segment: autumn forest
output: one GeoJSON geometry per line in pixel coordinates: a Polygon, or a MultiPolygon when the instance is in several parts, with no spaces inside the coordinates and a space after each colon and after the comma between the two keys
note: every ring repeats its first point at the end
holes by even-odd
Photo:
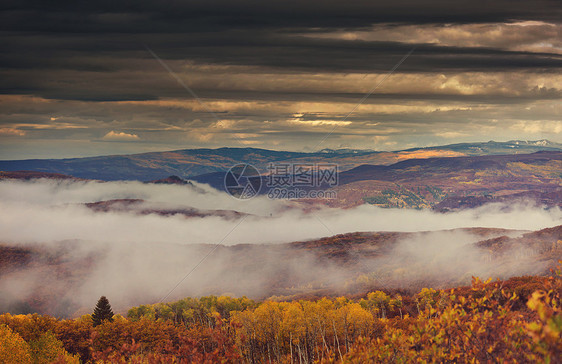
{"type": "Polygon", "coordinates": [[[133,307],[125,315],[110,316],[96,323],[90,315],[64,320],[35,314],[23,315],[4,314],[0,316],[0,361],[24,363],[76,363],[80,362],[135,363],[187,363],[191,362],[224,363],[326,363],[339,362],[354,363],[375,362],[379,363],[424,362],[557,362],[562,354],[562,311],[560,305],[562,294],[562,277],[559,269],[548,277],[524,276],[502,281],[473,279],[472,285],[446,290],[424,289],[412,296],[403,296],[396,292],[375,291],[358,298],[339,297],[281,302],[271,301],[257,302],[244,297],[212,296],[184,299],[174,302],[133,307]]]}

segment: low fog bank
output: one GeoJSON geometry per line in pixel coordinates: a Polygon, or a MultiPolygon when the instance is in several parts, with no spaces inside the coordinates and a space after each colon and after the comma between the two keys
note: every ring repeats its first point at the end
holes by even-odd
{"type": "Polygon", "coordinates": [[[208,244],[277,243],[304,240],[357,231],[395,231],[408,232],[451,229],[463,227],[491,227],[524,230],[535,230],[558,225],[562,217],[562,211],[557,208],[546,210],[528,205],[511,206],[507,212],[501,205],[487,205],[477,209],[445,214],[424,210],[386,209],[365,205],[347,210],[324,208],[308,212],[287,201],[273,200],[263,196],[248,200],[239,200],[205,185],[189,186],[147,184],[136,182],[79,182],[39,180],[31,182],[0,181],[0,241],[12,243],[34,243],[78,239],[92,241],[119,243],[131,242],[138,243],[208,244]],[[204,210],[235,210],[249,215],[241,222],[237,219],[226,219],[220,216],[208,216],[200,218],[186,218],[181,215],[163,216],[156,214],[137,215],[135,209],[100,213],[88,208],[83,204],[114,199],[143,199],[146,208],[165,209],[194,208],[204,210]]]}
{"type": "Polygon", "coordinates": [[[471,275],[507,278],[516,275],[541,273],[547,268],[537,262],[537,253],[522,246],[492,257],[490,252],[476,247],[475,242],[503,235],[506,231],[490,230],[480,234],[458,228],[481,227],[533,230],[559,225],[562,214],[559,209],[546,210],[521,204],[506,210],[504,206],[490,205],[473,210],[444,214],[428,211],[383,209],[367,205],[347,210],[324,208],[309,213],[292,203],[259,197],[242,201],[203,185],[189,186],[145,184],[136,182],[78,182],[39,180],[30,182],[0,181],[0,240],[4,245],[19,246],[32,251],[30,259],[16,269],[0,271],[1,308],[14,311],[30,309],[66,316],[89,312],[100,295],[107,295],[117,310],[140,304],[210,294],[229,294],[263,298],[273,295],[291,296],[321,290],[360,290],[366,287],[399,288],[426,286],[437,287],[469,283],[471,275]],[[138,214],[138,206],[111,212],[96,212],[83,204],[114,199],[143,199],[143,208],[168,209],[234,210],[250,214],[236,219],[213,216],[187,218],[181,215],[138,214]],[[357,231],[395,231],[412,233],[359,235],[350,245],[341,237],[335,237],[321,247],[304,244],[282,244],[357,231]],[[36,306],[26,307],[27,302],[39,302],[36,306]],[[458,229],[450,231],[420,232],[419,231],[458,229]]]}
{"type": "MultiPolygon", "coordinates": [[[[18,269],[2,275],[0,289],[3,293],[0,308],[16,313],[37,311],[65,317],[73,317],[90,312],[97,299],[102,295],[109,297],[116,311],[123,313],[132,306],[163,301],[171,301],[190,296],[214,295],[248,296],[255,299],[263,299],[274,296],[283,298],[354,294],[376,289],[399,289],[416,292],[423,287],[445,288],[469,284],[472,276],[503,278],[528,274],[544,274],[547,270],[546,261],[528,248],[522,255],[519,248],[506,251],[492,260],[489,251],[477,248],[474,243],[483,239],[481,235],[461,230],[393,235],[386,234],[357,238],[358,245],[348,246],[340,241],[346,237],[335,237],[318,247],[301,244],[254,244],[230,246],[130,243],[111,244],[88,241],[78,241],[26,246],[38,251],[32,259],[18,269]]],[[[506,232],[492,230],[484,238],[496,237],[506,232]]]]}

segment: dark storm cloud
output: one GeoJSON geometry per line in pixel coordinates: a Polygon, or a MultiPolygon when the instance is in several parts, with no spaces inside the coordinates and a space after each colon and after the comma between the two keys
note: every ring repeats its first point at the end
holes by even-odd
{"type": "Polygon", "coordinates": [[[227,0],[169,1],[142,0],[114,1],[26,1],[12,0],[3,2],[0,8],[3,12],[2,29],[59,32],[99,32],[137,33],[211,31],[239,28],[358,28],[381,22],[398,23],[454,23],[501,22],[522,19],[529,20],[558,21],[561,17],[560,2],[543,0],[532,1],[478,1],[462,0],[458,1],[438,0],[429,1],[403,0],[388,2],[367,0],[342,2],[337,0],[292,1],[231,1],[227,0]]]}
{"type": "MultiPolygon", "coordinates": [[[[232,34],[194,39],[193,44],[188,41],[168,48],[156,42],[155,49],[161,48],[161,56],[170,59],[183,59],[190,58],[200,62],[208,62],[241,65],[254,65],[305,71],[336,72],[383,72],[388,70],[412,49],[413,45],[394,42],[352,41],[325,39],[314,39],[285,35],[266,37],[244,33],[237,36],[232,34]]],[[[544,69],[556,69],[562,67],[562,56],[481,48],[448,47],[418,44],[415,49],[415,55],[400,67],[400,72],[433,72],[437,70],[472,71],[492,71],[497,70],[539,68],[544,69]]]]}
{"type": "MultiPolygon", "coordinates": [[[[395,42],[310,38],[292,34],[272,31],[259,33],[249,30],[232,30],[227,32],[171,34],[43,34],[6,34],[2,41],[4,48],[10,51],[0,57],[3,66],[9,68],[28,68],[69,69],[99,71],[114,71],[131,66],[130,59],[150,58],[150,54],[144,50],[144,45],[148,45],[158,52],[159,56],[166,59],[191,59],[202,62],[248,65],[255,65],[308,70],[312,68],[322,71],[371,72],[388,70],[389,63],[395,62],[411,49],[413,45],[395,42]]],[[[415,44],[415,55],[400,71],[431,71],[435,69],[455,69],[490,70],[507,68],[562,67],[562,57],[549,53],[513,51],[480,47],[452,47],[428,44],[415,44]]]]}
{"type": "MultiPolygon", "coordinates": [[[[500,22],[520,20],[550,21],[562,13],[557,1],[524,2],[501,1],[489,2],[459,1],[402,1],[386,2],[360,1],[343,3],[339,1],[123,1],[57,1],[5,1],[0,8],[1,45],[4,51],[0,56],[0,94],[31,94],[54,99],[105,101],[122,100],[152,100],[163,97],[181,97],[184,92],[163,75],[163,71],[144,48],[147,44],[164,60],[188,60],[201,64],[237,65],[271,69],[275,72],[374,73],[385,72],[416,45],[415,54],[400,67],[400,72],[488,72],[512,70],[539,70],[543,72],[558,72],[562,64],[561,55],[478,47],[455,47],[436,44],[406,44],[399,42],[328,39],[305,37],[302,33],[326,33],[343,29],[366,29],[375,23],[402,24],[500,22]]],[[[226,90],[198,88],[205,95],[226,90]]],[[[236,97],[227,93],[226,98],[236,97]]]]}
{"type": "MultiPolygon", "coordinates": [[[[144,49],[141,37],[127,37],[114,40],[114,36],[106,35],[101,39],[90,36],[44,36],[20,36],[7,40],[4,49],[9,50],[0,56],[1,75],[0,93],[34,94],[47,98],[102,101],[155,99],[159,97],[182,97],[185,91],[177,87],[144,49]]],[[[233,65],[263,67],[279,72],[370,73],[386,72],[405,54],[412,49],[412,45],[398,43],[312,39],[288,35],[253,35],[244,31],[204,36],[194,35],[163,35],[159,38],[152,34],[144,37],[147,42],[164,60],[189,60],[201,64],[233,65]]],[[[562,55],[479,48],[446,47],[435,45],[418,45],[413,56],[401,66],[400,72],[490,72],[512,70],[539,70],[543,72],[557,72],[562,66],[562,55]]],[[[203,93],[207,92],[205,85],[197,89],[203,93]]]]}

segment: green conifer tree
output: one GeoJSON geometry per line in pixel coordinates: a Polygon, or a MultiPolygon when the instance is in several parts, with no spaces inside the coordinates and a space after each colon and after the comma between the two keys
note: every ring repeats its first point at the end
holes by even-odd
{"type": "Polygon", "coordinates": [[[93,325],[94,327],[99,325],[106,320],[113,321],[113,316],[114,314],[111,308],[111,306],[108,300],[104,295],[98,301],[92,315],[93,325]]]}

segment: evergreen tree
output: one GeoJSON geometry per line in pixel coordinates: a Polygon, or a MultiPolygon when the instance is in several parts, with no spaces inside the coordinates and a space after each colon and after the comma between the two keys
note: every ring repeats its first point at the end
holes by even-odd
{"type": "Polygon", "coordinates": [[[92,315],[93,325],[94,327],[99,325],[106,320],[113,321],[113,316],[114,314],[111,308],[111,306],[108,300],[104,295],[98,301],[92,315]]]}

